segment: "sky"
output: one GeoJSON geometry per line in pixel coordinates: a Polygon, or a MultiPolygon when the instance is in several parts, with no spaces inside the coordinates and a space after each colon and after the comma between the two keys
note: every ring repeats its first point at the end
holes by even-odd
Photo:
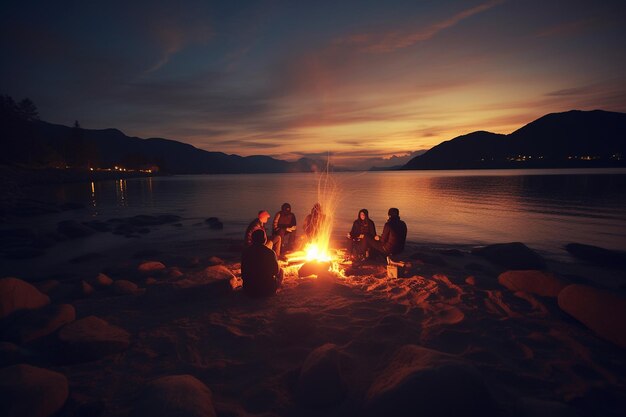
{"type": "Polygon", "coordinates": [[[3,1],[0,6],[0,92],[18,100],[27,97],[34,101],[43,120],[70,126],[77,119],[84,129],[117,128],[130,136],[173,138],[206,150],[245,155],[268,155],[287,160],[331,155],[333,164],[350,167],[365,167],[407,160],[409,154],[478,129],[507,134],[549,112],[601,109],[626,113],[626,1],[489,0],[467,1],[199,1],[3,1]]]}

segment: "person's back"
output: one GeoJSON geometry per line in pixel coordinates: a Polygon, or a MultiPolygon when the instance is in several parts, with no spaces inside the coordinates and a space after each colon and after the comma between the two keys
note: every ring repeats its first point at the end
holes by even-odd
{"type": "Polygon", "coordinates": [[[274,252],[264,245],[265,241],[265,233],[259,229],[252,232],[252,245],[244,249],[242,256],[241,271],[243,282],[243,291],[253,296],[269,296],[274,294],[280,285],[282,279],[279,266],[274,252]]]}
{"type": "Polygon", "coordinates": [[[384,228],[383,234],[381,238],[386,254],[400,254],[404,249],[406,241],[407,229],[406,223],[400,219],[398,209],[393,208],[389,210],[389,219],[384,228]]]}

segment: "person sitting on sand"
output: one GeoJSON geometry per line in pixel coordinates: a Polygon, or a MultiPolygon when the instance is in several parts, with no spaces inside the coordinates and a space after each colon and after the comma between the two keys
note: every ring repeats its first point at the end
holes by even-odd
{"type": "MultiPolygon", "coordinates": [[[[253,242],[252,237],[253,232],[257,230],[262,230],[265,236],[267,237],[265,226],[270,217],[269,211],[261,210],[258,214],[257,218],[251,222],[247,228],[245,236],[245,246],[248,247],[252,246],[253,242]]],[[[273,236],[271,240],[266,240],[265,246],[269,248],[274,250],[276,256],[280,257],[282,238],[278,235],[273,236]]]]}
{"type": "Polygon", "coordinates": [[[284,203],[281,207],[280,211],[276,213],[273,222],[273,235],[277,235],[281,237],[281,249],[285,252],[293,249],[296,237],[296,218],[295,214],[291,212],[291,205],[288,203],[284,203]]]}
{"type": "Polygon", "coordinates": [[[404,249],[406,240],[407,230],[406,222],[400,220],[398,208],[390,208],[388,211],[388,221],[385,223],[383,232],[381,236],[367,237],[366,235],[366,244],[368,248],[387,257],[401,253],[404,249]]]}
{"type": "Polygon", "coordinates": [[[366,242],[366,237],[374,238],[376,235],[376,230],[374,222],[369,217],[368,209],[360,209],[357,219],[353,223],[351,231],[346,235],[349,240],[349,250],[350,256],[354,259],[361,259],[365,258],[367,249],[366,242]]]}
{"type": "Polygon", "coordinates": [[[304,221],[304,230],[308,241],[310,242],[315,240],[325,216],[322,211],[321,205],[319,203],[315,203],[310,213],[306,217],[304,221]]]}
{"type": "Polygon", "coordinates": [[[281,286],[283,277],[283,272],[278,263],[275,253],[265,245],[266,241],[266,233],[261,229],[256,229],[251,233],[252,245],[245,248],[242,254],[241,269],[241,275],[243,282],[243,290],[245,293],[255,297],[262,297],[274,295],[277,289],[281,286]]]}

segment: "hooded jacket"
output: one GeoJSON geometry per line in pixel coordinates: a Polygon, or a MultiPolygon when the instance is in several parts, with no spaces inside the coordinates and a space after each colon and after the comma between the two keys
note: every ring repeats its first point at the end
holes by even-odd
{"type": "Polygon", "coordinates": [[[350,234],[351,239],[358,239],[361,234],[363,234],[364,238],[368,236],[373,238],[376,234],[376,230],[374,222],[369,218],[369,214],[367,209],[361,209],[358,214],[357,218],[354,222],[350,234]],[[365,219],[363,220],[360,219],[360,214],[365,213],[365,219]]]}
{"type": "Polygon", "coordinates": [[[407,232],[407,227],[405,222],[401,220],[399,216],[395,215],[390,215],[389,219],[386,223],[380,240],[387,254],[396,254],[400,253],[404,250],[407,232]]]}

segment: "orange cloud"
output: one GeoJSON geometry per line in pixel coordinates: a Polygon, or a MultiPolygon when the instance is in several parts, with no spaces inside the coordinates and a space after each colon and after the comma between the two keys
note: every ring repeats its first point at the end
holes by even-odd
{"type": "Polygon", "coordinates": [[[362,51],[373,53],[385,53],[411,46],[419,42],[430,39],[443,30],[454,26],[463,20],[494,7],[504,1],[502,0],[492,0],[477,6],[460,12],[447,19],[435,23],[420,30],[408,33],[396,31],[379,34],[358,34],[335,41],[336,44],[341,44],[351,46],[357,46],[362,51]]]}

